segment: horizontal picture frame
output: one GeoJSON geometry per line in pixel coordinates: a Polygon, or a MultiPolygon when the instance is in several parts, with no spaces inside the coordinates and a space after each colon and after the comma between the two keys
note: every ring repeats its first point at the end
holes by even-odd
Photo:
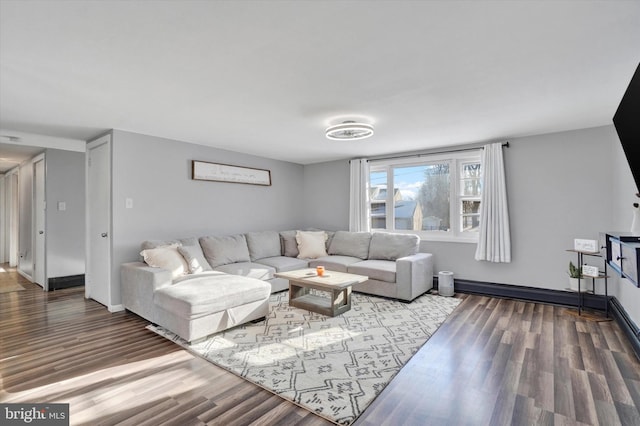
{"type": "Polygon", "coordinates": [[[267,186],[271,186],[271,175],[270,170],[253,168],[226,164],[192,160],[192,180],[212,181],[232,183],[238,183],[267,186]]]}

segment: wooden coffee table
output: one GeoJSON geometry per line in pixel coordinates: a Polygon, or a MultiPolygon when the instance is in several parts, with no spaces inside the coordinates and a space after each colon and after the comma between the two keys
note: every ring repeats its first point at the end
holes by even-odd
{"type": "Polygon", "coordinates": [[[367,281],[369,277],[360,275],[331,271],[326,271],[322,277],[317,276],[315,267],[306,269],[278,273],[274,276],[289,279],[289,305],[295,307],[303,309],[333,317],[341,314],[351,309],[351,293],[353,284],[367,281]],[[311,294],[311,289],[319,290],[330,294],[330,299],[315,294],[311,294]]]}

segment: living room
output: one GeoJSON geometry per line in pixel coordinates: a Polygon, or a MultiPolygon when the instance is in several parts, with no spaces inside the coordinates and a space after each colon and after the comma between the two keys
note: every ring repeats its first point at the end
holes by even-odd
{"type": "MultiPolygon", "coordinates": [[[[588,6],[564,1],[560,9],[542,9],[536,16],[583,17],[576,29],[586,41],[574,59],[565,46],[552,50],[550,40],[539,32],[530,36],[543,38],[552,64],[534,64],[515,44],[503,53],[492,51],[485,54],[521,62],[541,73],[557,70],[595,55],[575,79],[594,90],[567,104],[557,92],[531,77],[508,89],[515,94],[506,104],[507,110],[543,99],[549,106],[533,116],[510,122],[501,108],[480,117],[504,123],[489,131],[478,124],[463,131],[468,115],[453,112],[444,133],[430,133],[419,149],[396,140],[383,105],[396,103],[392,93],[423,88],[405,88],[399,75],[377,100],[363,97],[359,104],[344,104],[337,98],[357,85],[368,96],[377,96],[372,83],[361,82],[352,75],[314,104],[307,101],[269,116],[280,125],[279,133],[268,133],[253,116],[270,110],[270,102],[283,92],[314,84],[277,66],[288,53],[280,50],[273,63],[264,63],[264,73],[282,73],[278,87],[262,88],[252,81],[253,75],[247,70],[223,69],[220,79],[234,72],[243,73],[249,84],[247,91],[265,92],[261,102],[247,103],[237,91],[238,101],[208,110],[182,105],[174,110],[167,108],[164,116],[150,116],[138,97],[151,95],[142,82],[154,74],[130,62],[131,74],[142,78],[137,88],[124,81],[120,92],[95,93],[96,98],[113,97],[113,103],[103,109],[129,107],[117,123],[82,123],[66,118],[59,123],[38,115],[26,121],[10,105],[18,105],[13,91],[6,87],[18,73],[5,64],[5,48],[20,44],[2,29],[2,136],[11,130],[30,135],[40,134],[49,125],[47,136],[89,141],[107,134],[111,136],[111,239],[112,251],[107,309],[121,310],[120,265],[137,259],[142,240],[313,227],[341,231],[349,228],[349,158],[378,158],[395,154],[439,152],[491,142],[510,142],[504,152],[511,230],[512,262],[496,264],[474,260],[475,244],[422,239],[419,251],[434,254],[434,269],[453,271],[457,280],[560,291],[567,287],[567,263],[574,258],[567,251],[577,238],[598,240],[602,231],[629,231],[637,190],[626,158],[611,119],[638,62],[637,51],[639,9],[637,2],[596,2],[588,6]],[[193,160],[270,170],[271,186],[263,186],[194,181],[190,175],[193,160]],[[350,113],[374,116],[376,134],[366,141],[336,142],[323,138],[327,120],[348,107],[350,113]],[[171,132],[166,123],[174,120],[186,123],[206,122],[210,136],[171,132]],[[223,124],[227,111],[239,111],[232,122],[247,132],[238,137],[223,124]],[[602,47],[596,45],[586,29],[600,23],[594,34],[613,34],[602,47]],[[268,143],[258,144],[250,151],[242,149],[242,138],[249,140],[274,140],[273,150],[268,143]],[[576,111],[560,125],[553,116],[571,107],[576,111]],[[537,134],[524,129],[533,122],[550,123],[537,134]],[[597,115],[586,108],[592,98],[602,100],[597,115]],[[603,98],[598,83],[618,90],[603,98]],[[290,150],[275,145],[281,136],[290,146],[290,150]],[[306,146],[305,158],[294,149],[298,144],[306,146]],[[299,138],[299,127],[305,127],[308,137],[299,138]],[[81,137],[83,125],[93,134],[81,137]],[[293,140],[286,135],[291,125],[293,140]],[[216,134],[216,121],[223,130],[216,134]],[[146,124],[156,120],[156,128],[146,124]],[[376,152],[367,144],[377,144],[376,152]],[[601,21],[593,16],[606,15],[601,21]],[[352,144],[336,148],[335,144],[352,144]]],[[[640,291],[632,283],[613,275],[609,281],[609,295],[616,298],[632,322],[640,325],[640,291]]],[[[3,1],[3,27],[13,28],[24,23],[8,21],[21,13],[36,13],[41,4],[23,11],[12,2],[3,1]]],[[[181,98],[180,85],[165,80],[166,89],[152,101],[171,105],[181,98]]],[[[458,77],[461,90],[474,92],[463,81],[475,71],[474,64],[461,62],[458,77]]],[[[385,44],[386,57],[372,47],[361,55],[376,57],[375,66],[387,58],[400,61],[385,44]]],[[[432,109],[405,117],[398,130],[413,122],[430,120],[432,109]]],[[[31,246],[33,229],[22,231],[23,248],[31,246]]],[[[485,2],[494,9],[494,31],[502,21],[496,3],[485,2]]],[[[553,35],[563,20],[557,17],[546,24],[553,35]]],[[[28,110],[33,94],[21,98],[20,110],[28,110]]],[[[155,46],[149,55],[167,55],[166,47],[155,46]]],[[[178,60],[185,76],[199,73],[178,60]]],[[[97,57],[117,53],[102,45],[97,57]]],[[[504,24],[514,33],[521,21],[509,21],[504,24]]],[[[201,99],[216,99],[214,91],[201,95],[201,99]]],[[[63,11],[71,12],[75,4],[66,2],[63,11]]],[[[62,151],[49,146],[50,153],[53,158],[62,151]]],[[[402,17],[416,4],[406,3],[402,17]]],[[[277,33],[271,37],[281,42],[286,35],[277,33]]],[[[536,2],[525,2],[527,8],[537,9],[536,2]]],[[[362,3],[351,3],[353,15],[362,3]]],[[[31,218],[31,212],[21,211],[20,216],[31,218]]],[[[88,12],[76,11],[82,21],[88,12]]],[[[82,269],[62,275],[84,274],[82,269]]],[[[295,53],[305,49],[293,43],[295,53]]],[[[448,16],[461,12],[455,6],[448,16]]],[[[63,93],[62,84],[51,85],[63,93]]],[[[366,70],[357,73],[366,81],[366,70]]],[[[66,212],[76,207],[69,203],[66,212]]],[[[118,11],[104,7],[110,14],[118,11]]],[[[339,38],[331,46],[344,42],[339,38]]],[[[468,103],[477,102],[477,94],[468,103]]],[[[57,197],[53,202],[69,200],[57,197]]]]}

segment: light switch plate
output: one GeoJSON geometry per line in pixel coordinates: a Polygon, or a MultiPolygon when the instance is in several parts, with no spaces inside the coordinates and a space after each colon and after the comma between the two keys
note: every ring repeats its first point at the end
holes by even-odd
{"type": "Polygon", "coordinates": [[[130,209],[134,208],[133,207],[133,199],[131,198],[126,198],[125,203],[125,208],[130,209]]]}
{"type": "Polygon", "coordinates": [[[66,202],[62,201],[59,201],[58,204],[58,211],[65,211],[66,209],[66,202]]]}

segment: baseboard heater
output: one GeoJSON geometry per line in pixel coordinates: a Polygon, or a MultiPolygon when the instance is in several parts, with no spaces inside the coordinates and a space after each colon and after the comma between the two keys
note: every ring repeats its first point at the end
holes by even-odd
{"type": "MultiPolygon", "coordinates": [[[[578,294],[574,292],[521,286],[468,280],[454,279],[454,287],[456,292],[514,299],[572,307],[578,307],[578,294]]],[[[603,295],[583,294],[583,307],[605,311],[609,302],[609,313],[625,333],[638,359],[640,359],[640,328],[633,322],[624,308],[615,297],[611,296],[607,298],[603,295]]],[[[437,289],[438,276],[434,276],[433,287],[437,289]]]]}
{"type": "Polygon", "coordinates": [[[84,286],[85,284],[85,275],[83,274],[77,275],[60,277],[48,278],[48,285],[49,291],[56,290],[73,287],[84,286]]]}

